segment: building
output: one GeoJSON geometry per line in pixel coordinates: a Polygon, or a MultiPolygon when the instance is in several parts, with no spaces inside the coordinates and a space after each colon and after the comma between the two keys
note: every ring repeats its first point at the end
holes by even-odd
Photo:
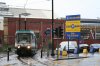
{"type": "MultiPolygon", "coordinates": [[[[5,4],[7,3],[1,2],[0,3],[0,40],[1,42],[2,41],[1,43],[0,41],[0,44],[3,43],[3,38],[4,38],[5,34],[5,30],[7,30],[7,28],[6,29],[4,22],[7,20],[4,18],[8,17],[7,18],[11,17],[12,18],[18,18],[16,19],[21,18],[23,18],[24,21],[26,18],[30,18],[43,19],[51,19],[52,17],[52,11],[51,10],[37,9],[30,9],[18,8],[14,8],[10,7],[7,5],[5,4]]],[[[53,18],[58,18],[55,14],[55,17],[53,18]]],[[[6,32],[9,33],[7,31],[6,32]]],[[[8,19],[8,21],[9,21],[9,20],[8,19]]],[[[16,21],[15,20],[15,22],[16,22],[16,21]]],[[[22,23],[21,22],[21,24],[22,24],[22,23]]],[[[18,27],[18,26],[17,25],[17,27],[18,27]]],[[[37,32],[38,32],[38,31],[37,30],[37,32]]]]}
{"type": "MultiPolygon", "coordinates": [[[[50,39],[48,40],[51,41],[50,37],[51,39],[51,33],[48,38],[46,35],[45,32],[48,28],[49,29],[51,30],[52,29],[52,25],[50,24],[52,24],[52,20],[50,19],[46,19],[32,18],[27,18],[26,21],[26,30],[33,30],[37,36],[38,41],[39,39],[39,43],[40,45],[42,41],[45,40],[46,42],[46,38],[50,39]]],[[[4,38],[5,43],[10,44],[14,44],[14,42],[15,34],[16,30],[24,30],[25,28],[25,22],[24,18],[20,18],[20,25],[19,22],[19,18],[14,18],[8,17],[10,18],[5,17],[4,20],[4,36],[5,40],[4,38]]],[[[62,26],[60,27],[64,28],[64,20],[60,20],[56,19],[54,20],[55,24],[54,22],[54,28],[59,27],[57,26],[62,26]]],[[[55,37],[56,39],[56,36],[55,37]]]]}
{"type": "MultiPolygon", "coordinates": [[[[96,43],[100,43],[100,24],[99,26],[100,20],[98,19],[81,19],[81,39],[70,39],[73,40],[80,41],[80,43],[85,43],[89,44],[96,43]]],[[[49,39],[47,40],[51,41],[51,33],[48,37],[45,33],[45,31],[48,29],[52,30],[50,29],[52,29],[51,25],[52,27],[52,20],[50,19],[30,18],[26,18],[26,28],[27,30],[31,30],[35,31],[35,32],[37,36],[38,41],[39,39],[38,44],[41,45],[43,41],[48,42],[46,39],[49,39]]],[[[19,18],[11,17],[5,17],[4,20],[4,36],[5,40],[4,41],[8,44],[13,44],[14,46],[14,42],[15,34],[16,30],[24,30],[25,28],[25,18],[20,18],[20,24],[19,22],[19,18]]],[[[65,24],[66,20],[58,19],[54,19],[54,29],[60,26],[65,30],[65,24]]],[[[64,33],[63,38],[58,38],[55,34],[54,39],[54,43],[56,47],[58,41],[59,44],[61,41],[68,40],[64,37],[66,37],[65,32],[64,30],[64,33]]],[[[46,44],[48,43],[43,43],[46,44]]]]}
{"type": "MultiPolygon", "coordinates": [[[[5,3],[1,3],[2,5],[2,7],[0,7],[0,18],[1,16],[0,25],[0,38],[2,45],[3,43],[5,44],[14,45],[15,39],[14,41],[15,37],[15,34],[16,30],[20,30],[18,29],[22,30],[25,29],[25,26],[26,26],[26,29],[32,30],[35,31],[35,32],[37,36],[39,47],[42,43],[43,41],[45,45],[46,44],[48,44],[45,42],[50,42],[52,37],[51,38],[51,33],[48,37],[45,33],[46,30],[49,29],[51,30],[52,29],[51,25],[52,27],[51,23],[52,23],[51,17],[52,19],[52,14],[51,10],[47,10],[35,9],[31,9],[15,8],[10,8],[6,6],[5,7],[5,3]],[[25,13],[29,13],[28,14],[26,17],[25,13]],[[46,40],[47,38],[48,40],[48,41],[46,40]],[[26,21],[26,25],[25,24],[26,21]]],[[[81,39],[77,39],[75,40],[80,42],[78,43],[85,43],[89,44],[94,43],[100,43],[100,24],[99,26],[100,20],[98,19],[81,19],[81,39]]],[[[54,29],[60,26],[62,28],[65,30],[65,24],[66,20],[62,19],[57,19],[60,18],[55,15],[54,24],[54,29]]],[[[59,44],[61,41],[66,40],[68,39],[65,38],[66,34],[65,36],[65,32],[64,30],[63,38],[58,38],[55,34],[54,39],[54,43],[56,47],[57,43],[59,44]]]]}

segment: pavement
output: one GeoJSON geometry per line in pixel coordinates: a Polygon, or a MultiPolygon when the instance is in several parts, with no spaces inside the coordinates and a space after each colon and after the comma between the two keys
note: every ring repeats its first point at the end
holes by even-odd
{"type": "Polygon", "coordinates": [[[50,59],[53,63],[53,65],[51,66],[87,66],[85,65],[90,66],[99,66],[100,64],[100,54],[98,53],[93,54],[87,53],[89,54],[82,54],[84,53],[78,55],[72,54],[68,56],[63,56],[65,57],[61,56],[60,55],[57,59],[57,56],[53,57],[49,57],[49,61],[50,59]]]}
{"type": "MultiPolygon", "coordinates": [[[[0,58],[7,57],[7,52],[0,52],[0,58]]],[[[16,54],[13,52],[9,52],[9,56],[10,55],[16,54]]]]}
{"type": "MultiPolygon", "coordinates": [[[[43,53],[43,57],[41,58],[39,58],[40,62],[42,62],[48,65],[49,66],[86,66],[84,65],[91,66],[100,66],[100,53],[93,53],[95,54],[87,53],[74,54],[70,54],[66,56],[59,55],[59,56],[56,55],[52,57],[50,54],[47,58],[47,53],[43,53]],[[44,61],[44,59],[45,59],[45,60],[44,61]],[[43,61],[41,61],[41,60],[42,60],[43,61]]],[[[37,56],[40,57],[42,56],[37,56]]],[[[39,55],[40,55],[40,54],[39,53],[39,55]]]]}
{"type": "Polygon", "coordinates": [[[52,56],[54,57],[50,56],[46,58],[50,58],[54,61],[55,60],[63,60],[72,59],[76,59],[87,58],[91,56],[90,54],[69,54],[66,56],[58,55],[52,56]]]}
{"type": "MultiPolygon", "coordinates": [[[[58,56],[56,55],[52,57],[50,54],[47,58],[47,53],[45,52],[44,51],[42,59],[41,57],[41,53],[39,52],[35,57],[37,62],[38,61],[39,61],[37,65],[36,63],[35,66],[86,66],[86,65],[89,66],[100,66],[100,53],[93,53],[95,54],[88,53],[86,54],[82,53],[78,55],[79,54],[70,54],[66,56],[62,56],[60,55],[58,56]],[[39,64],[40,62],[40,65],[39,64]]],[[[6,59],[8,58],[5,57],[0,59],[0,66],[8,66],[6,65],[11,66],[28,66],[24,64],[23,64],[16,58],[17,56],[16,55],[12,55],[10,58],[10,59],[9,63],[6,59]]],[[[34,64],[34,61],[32,60],[28,60],[32,62],[32,64],[34,64]]],[[[34,66],[35,65],[32,65],[30,66],[34,66]]]]}

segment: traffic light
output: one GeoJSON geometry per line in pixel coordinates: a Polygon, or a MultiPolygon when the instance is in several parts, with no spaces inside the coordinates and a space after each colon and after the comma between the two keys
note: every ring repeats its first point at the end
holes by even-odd
{"type": "Polygon", "coordinates": [[[57,28],[56,28],[54,34],[55,32],[55,34],[58,38],[59,35],[59,31],[58,33],[59,29],[57,28]]]}
{"type": "Polygon", "coordinates": [[[55,29],[55,35],[60,38],[61,37],[63,37],[63,29],[60,27],[59,27],[55,29]]]}
{"type": "Polygon", "coordinates": [[[63,37],[63,30],[60,26],[59,29],[59,37],[63,37]]]}

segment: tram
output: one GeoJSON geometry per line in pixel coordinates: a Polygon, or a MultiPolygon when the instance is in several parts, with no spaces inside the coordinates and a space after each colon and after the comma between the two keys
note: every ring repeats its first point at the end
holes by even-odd
{"type": "Polygon", "coordinates": [[[36,54],[37,48],[37,42],[36,37],[34,31],[30,30],[17,30],[15,34],[15,45],[16,51],[14,52],[16,52],[18,56],[27,56],[25,55],[34,56],[32,55],[36,54]]]}

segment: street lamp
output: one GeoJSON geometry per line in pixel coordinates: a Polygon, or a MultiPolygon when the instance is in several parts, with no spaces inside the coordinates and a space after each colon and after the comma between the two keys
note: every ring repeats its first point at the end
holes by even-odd
{"type": "Polygon", "coordinates": [[[26,16],[30,15],[30,13],[22,13],[20,14],[19,15],[19,31],[20,29],[20,21],[21,15],[25,16],[25,22],[24,20],[25,24],[25,31],[26,29],[26,16]]]}
{"type": "Polygon", "coordinates": [[[20,22],[21,14],[19,14],[19,31],[20,29],[20,22]]]}

